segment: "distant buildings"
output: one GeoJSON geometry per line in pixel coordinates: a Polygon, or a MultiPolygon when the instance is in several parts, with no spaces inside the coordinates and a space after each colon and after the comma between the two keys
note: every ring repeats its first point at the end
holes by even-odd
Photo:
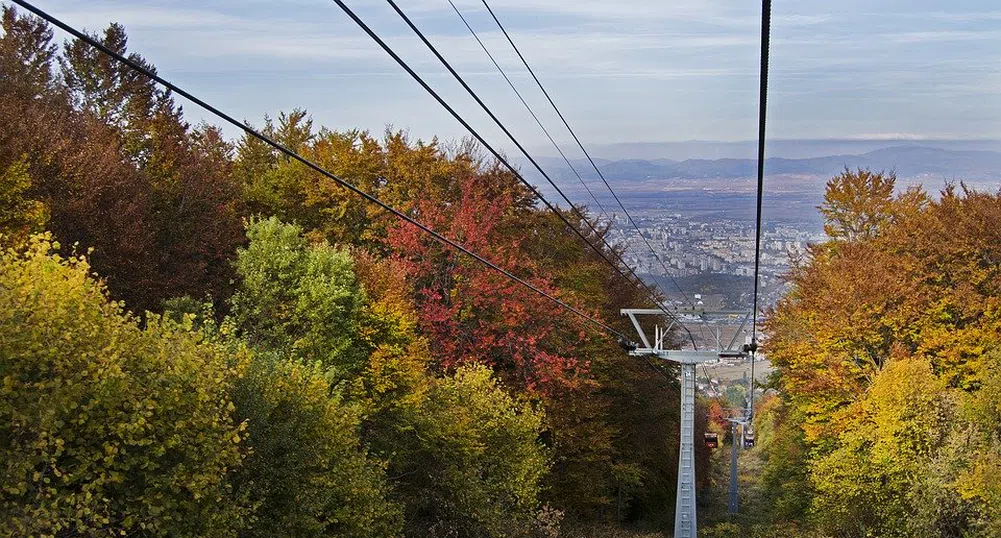
{"type": "MultiPolygon", "coordinates": [[[[610,238],[613,244],[628,247],[625,258],[638,272],[658,276],[688,277],[698,275],[714,274],[750,277],[754,275],[754,223],[740,220],[686,217],[675,213],[652,216],[634,217],[642,237],[625,220],[617,219],[610,238]],[[661,259],[653,256],[647,246],[648,241],[661,259]]],[[[825,236],[815,231],[811,232],[808,225],[798,226],[783,224],[766,229],[762,237],[760,267],[764,304],[776,301],[783,291],[779,277],[789,270],[790,260],[806,255],[808,244],[823,241],[825,236]]]]}

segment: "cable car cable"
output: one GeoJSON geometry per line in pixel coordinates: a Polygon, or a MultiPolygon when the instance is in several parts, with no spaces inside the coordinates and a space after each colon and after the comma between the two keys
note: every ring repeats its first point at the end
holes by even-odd
{"type": "MultiPolygon", "coordinates": [[[[394,0],[386,0],[389,4],[447,70],[534,166],[570,207],[571,211],[581,219],[608,250],[646,291],[648,295],[655,305],[670,318],[674,318],[688,335],[695,350],[698,346],[689,328],[680,322],[679,316],[666,310],[656,297],[656,291],[643,281],[622,257],[595,228],[588,218],[582,214],[579,210],[524,147],[444,57],[440,52],[397,4],[394,0]]],[[[363,21],[341,0],[332,0],[351,18],[427,91],[458,120],[514,174],[527,186],[586,243],[619,272],[624,278],[628,279],[614,263],[608,260],[598,248],[591,244],[577,228],[573,226],[505,159],[496,151],[470,126],[404,61],[363,21]]]]}
{"type": "Polygon", "coordinates": [[[760,58],[758,128],[757,178],[755,252],[753,306],[751,365],[752,376],[750,381],[751,389],[748,414],[753,414],[754,381],[753,376],[754,362],[757,349],[757,336],[759,289],[760,246],[762,233],[762,206],[764,185],[765,144],[769,56],[770,34],[771,0],[762,0],[760,58]]]}
{"type": "MultiPolygon", "coordinates": [[[[465,128],[501,163],[527,187],[561,220],[624,279],[631,283],[637,283],[646,290],[651,301],[669,318],[678,317],[664,308],[656,294],[615,251],[597,232],[591,224],[566,197],[496,117],[489,110],[447,62],[424,37],[424,41],[474,98],[536,166],[570,206],[571,210],[576,213],[620,261],[637,281],[632,280],[596,246],[589,241],[579,229],[575,226],[532,185],[517,170],[464,119],[372,29],[362,20],[341,0],[333,0],[345,13],[388,54],[428,93],[465,128]]],[[[420,36],[424,36],[410,23],[411,27],[420,36]]],[[[390,2],[399,13],[400,9],[390,2]]]]}
{"type": "Polygon", "coordinates": [[[668,266],[654,248],[654,247],[640,229],[633,217],[607,179],[601,169],[584,146],[584,144],[570,125],[570,123],[541,81],[525,56],[515,43],[515,41],[508,32],[508,30],[486,2],[486,0],[481,0],[487,11],[493,19],[497,26],[504,34],[522,62],[529,71],[536,83],[543,92],[550,104],[560,117],[567,129],[574,138],[574,140],[584,153],[602,181],[625,214],[630,223],[650,249],[654,256],[664,269],[664,273],[671,281],[688,304],[692,306],[693,312],[696,306],[688,296],[668,269],[668,266]]]}
{"type": "Polygon", "coordinates": [[[500,65],[461,12],[452,0],[448,0],[450,5],[482,49],[516,95],[522,104],[530,114],[548,139],[594,202],[606,219],[611,220],[606,210],[593,193],[580,174],[556,142],[532,108],[525,99],[504,70],[500,65]]]}
{"type": "MultiPolygon", "coordinates": [[[[443,56],[424,34],[393,0],[386,0],[390,5],[440,62],[524,155],[556,191],[568,205],[571,211],[581,220],[612,254],[650,294],[652,299],[656,294],[634,271],[602,236],[545,171],[463,78],[443,56]]],[[[416,80],[428,91],[455,117],[461,120],[457,113],[414,71],[363,21],[341,0],[334,0],[339,6],[416,80]]],[[[533,189],[539,198],[557,213],[557,211],[512,165],[497,152],[470,126],[463,121],[465,127],[482,143],[514,174],[527,186],[533,189]]],[[[575,227],[560,215],[566,224],[575,230],[584,241],[621,274],[621,270],[612,262],[575,227]]],[[[670,317],[671,313],[661,307],[662,311],[670,317]]]]}
{"type": "Polygon", "coordinates": [[[140,64],[112,50],[94,38],[76,29],[24,0],[11,0],[17,4],[131,69],[145,76],[259,140],[335,182],[341,186],[414,226],[437,240],[459,251],[526,288],[551,301],[582,319],[599,327],[615,337],[626,338],[622,333],[533,285],[418,221],[347,181],[337,176],[285,146],[191,94],[140,64]]]}

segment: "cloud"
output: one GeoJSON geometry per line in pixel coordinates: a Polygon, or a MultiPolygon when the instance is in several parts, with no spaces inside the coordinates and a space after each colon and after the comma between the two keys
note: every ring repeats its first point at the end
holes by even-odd
{"type": "MultiPolygon", "coordinates": [[[[283,21],[280,25],[265,19],[201,8],[132,4],[114,8],[108,3],[98,3],[81,10],[77,3],[58,11],[58,15],[73,24],[96,30],[111,21],[122,22],[131,33],[158,48],[169,48],[171,56],[182,57],[188,62],[201,63],[238,58],[248,61],[279,62],[370,63],[375,71],[392,64],[384,52],[350,23],[331,5],[322,11],[324,19],[283,21]]],[[[652,55],[744,47],[753,48],[756,42],[754,36],[715,33],[591,31],[578,29],[574,31],[539,33],[512,31],[514,36],[537,66],[551,76],[574,74],[591,77],[612,76],[642,77],[687,76],[680,71],[674,75],[671,69],[653,69],[652,55]]],[[[488,65],[486,57],[468,34],[430,33],[429,38],[462,71],[482,70],[488,65]]],[[[408,59],[423,67],[432,68],[437,65],[417,37],[404,28],[395,28],[398,32],[383,32],[396,50],[407,52],[408,59]]],[[[511,65],[510,50],[498,29],[479,34],[501,59],[511,65]]],[[[707,76],[713,69],[688,70],[688,76],[707,76]]],[[[715,71],[725,75],[731,69],[721,66],[715,71]]],[[[372,71],[352,69],[367,74],[372,71]]]]}
{"type": "MultiPolygon", "coordinates": [[[[204,9],[165,7],[150,5],[119,3],[115,4],[100,2],[88,2],[85,7],[77,3],[71,3],[63,7],[58,5],[49,12],[79,27],[85,27],[91,30],[104,27],[113,21],[134,29],[165,29],[198,28],[214,29],[247,25],[248,21],[242,18],[204,9]]],[[[260,29],[263,24],[255,24],[260,29]]]]}
{"type": "Polygon", "coordinates": [[[953,13],[945,12],[932,12],[911,14],[910,17],[915,18],[924,18],[930,20],[946,21],[956,23],[986,22],[995,21],[1001,21],[1001,11],[983,11],[979,12],[957,12],[953,13]]]}
{"type": "Polygon", "coordinates": [[[1001,36],[1001,30],[939,30],[937,31],[918,31],[912,32],[890,33],[879,36],[888,41],[896,43],[911,44],[968,41],[987,41],[998,40],[1001,36]]]}
{"type": "Polygon", "coordinates": [[[910,141],[933,140],[940,139],[937,137],[914,133],[892,132],[890,133],[879,132],[875,133],[864,133],[845,137],[849,140],[906,140],[910,141]]]}
{"type": "MultiPolygon", "coordinates": [[[[734,16],[730,3],[711,0],[676,0],[667,2],[662,0],[636,0],[626,3],[601,0],[507,0],[502,3],[496,2],[491,5],[501,18],[506,14],[516,13],[523,14],[546,14],[606,21],[648,21],[652,19],[662,20],[695,21],[719,25],[746,24],[746,17],[734,16]]],[[[446,2],[435,0],[419,0],[407,7],[424,13],[431,13],[450,9],[446,2]]],[[[464,12],[474,12],[485,11],[483,5],[475,0],[455,0],[457,7],[464,12]]]]}
{"type": "MultiPolygon", "coordinates": [[[[583,129],[607,139],[663,137],[664,125],[672,125],[673,137],[732,138],[735,129],[753,128],[760,16],[757,3],[717,0],[493,0],[492,5],[540,76],[583,129]]],[[[961,0],[935,7],[889,2],[803,0],[773,7],[772,80],[775,133],[848,136],[860,132],[943,133],[1001,129],[1001,13],[987,0],[961,0]]],[[[415,99],[421,90],[329,0],[74,0],[46,0],[45,8],[75,26],[96,30],[115,20],[126,25],[133,49],[158,64],[165,75],[179,75],[195,89],[211,88],[229,102],[238,102],[248,116],[290,103],[322,108],[338,121],[398,121],[437,130],[439,110],[415,99]],[[348,92],[354,101],[348,111],[335,96],[348,92]],[[238,77],[240,86],[224,86],[226,77],[238,77]]],[[[461,73],[501,105],[513,99],[483,53],[444,0],[400,0],[400,4],[461,73]]],[[[437,86],[452,87],[443,69],[382,0],[348,0],[350,5],[420,72],[437,86]]],[[[478,0],[458,0],[459,6],[522,90],[532,89],[525,70],[478,0]]]]}

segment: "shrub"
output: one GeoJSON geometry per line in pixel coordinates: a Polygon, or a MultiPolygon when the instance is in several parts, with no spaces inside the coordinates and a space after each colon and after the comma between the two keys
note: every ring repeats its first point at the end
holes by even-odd
{"type": "Polygon", "coordinates": [[[240,464],[241,426],[231,419],[230,384],[244,365],[244,357],[207,342],[188,326],[152,317],[143,330],[118,304],[107,301],[105,288],[91,276],[84,258],[63,258],[52,252],[59,247],[45,236],[35,236],[22,255],[9,249],[0,256],[0,423],[10,425],[0,430],[0,536],[130,535],[183,537],[235,535],[248,506],[231,490],[228,474],[240,464]]]}
{"type": "Polygon", "coordinates": [[[399,473],[401,490],[409,493],[408,520],[409,533],[415,536],[440,536],[499,537],[524,535],[535,523],[538,507],[539,483],[547,464],[543,449],[538,440],[542,416],[527,406],[518,404],[498,386],[489,369],[481,366],[466,366],[458,369],[454,376],[436,380],[414,424],[419,447],[410,464],[412,468],[399,473]]]}
{"type": "Polygon", "coordinates": [[[272,361],[260,356],[254,361],[234,394],[238,416],[248,423],[246,442],[251,451],[235,480],[238,491],[246,491],[257,506],[256,516],[244,536],[273,538],[290,537],[303,538],[320,537],[371,538],[396,536],[400,526],[399,510],[385,499],[387,488],[382,467],[366,455],[358,440],[359,419],[355,409],[330,394],[330,386],[319,364],[310,365],[283,359],[272,361]]]}

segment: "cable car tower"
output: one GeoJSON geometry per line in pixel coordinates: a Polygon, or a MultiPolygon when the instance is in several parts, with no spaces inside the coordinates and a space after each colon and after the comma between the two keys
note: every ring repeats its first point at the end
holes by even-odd
{"type": "Polygon", "coordinates": [[[674,533],[674,538],[697,538],[697,517],[695,487],[695,458],[694,443],[696,373],[697,364],[728,358],[742,358],[747,355],[742,341],[736,348],[738,338],[751,316],[750,311],[708,311],[684,310],[678,311],[665,328],[655,324],[652,343],[638,318],[642,316],[658,316],[664,319],[664,312],[659,309],[622,309],[620,314],[628,316],[639,337],[640,343],[625,345],[630,356],[654,356],[661,359],[679,363],[681,367],[679,462],[674,533]],[[712,321],[726,321],[741,318],[740,324],[727,344],[718,326],[712,329],[714,346],[709,349],[664,349],[665,341],[673,327],[687,323],[708,325],[712,321]]]}

